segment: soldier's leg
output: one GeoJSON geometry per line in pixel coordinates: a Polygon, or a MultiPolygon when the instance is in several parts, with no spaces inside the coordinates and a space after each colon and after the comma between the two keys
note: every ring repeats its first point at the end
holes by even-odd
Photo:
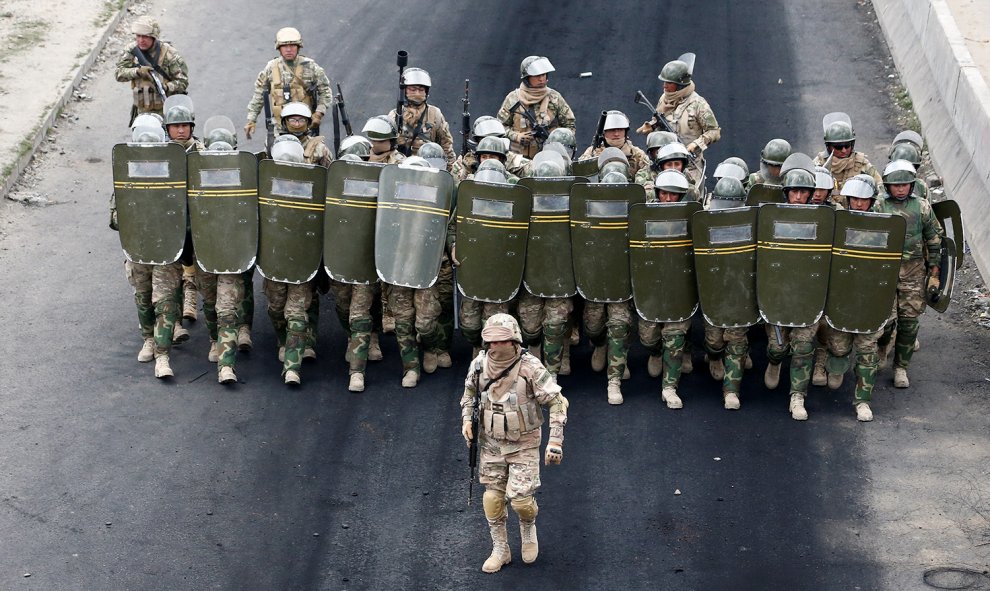
{"type": "Polygon", "coordinates": [[[858,335],[854,339],[856,351],[855,373],[857,378],[853,404],[859,421],[867,422],[873,420],[873,414],[869,405],[879,367],[879,357],[877,341],[882,332],[858,335]]]}
{"type": "Polygon", "coordinates": [[[607,370],[608,384],[607,392],[609,404],[621,404],[622,398],[620,383],[626,368],[629,342],[628,338],[632,328],[632,310],[630,302],[607,304],[607,317],[606,326],[608,349],[608,366],[607,370]]]}
{"type": "Polygon", "coordinates": [[[217,356],[218,374],[218,380],[222,383],[236,383],[236,377],[234,369],[238,347],[239,305],[244,297],[244,277],[240,274],[225,274],[217,276],[216,299],[216,308],[218,328],[217,356]]]}
{"type": "Polygon", "coordinates": [[[154,358],[154,341],[155,311],[152,302],[152,266],[133,263],[125,260],[125,275],[134,292],[134,299],[137,310],[140,330],[143,342],[137,358],[141,362],[151,362],[154,358]]]}
{"type": "Polygon", "coordinates": [[[434,373],[439,365],[439,353],[444,350],[446,339],[439,321],[442,311],[439,288],[437,284],[429,288],[414,290],[413,301],[415,312],[415,328],[421,345],[423,349],[423,371],[427,373],[434,373]]]}
{"type": "Polygon", "coordinates": [[[316,291],[314,285],[313,294],[309,305],[306,310],[307,320],[307,324],[303,355],[303,359],[316,359],[315,345],[316,345],[319,327],[320,301],[320,294],[316,291]]]}
{"type": "Polygon", "coordinates": [[[481,332],[482,328],[481,315],[482,309],[481,302],[463,296],[460,301],[460,326],[462,334],[469,342],[475,350],[474,356],[476,356],[478,351],[482,346],[481,332]]]}
{"type": "Polygon", "coordinates": [[[543,340],[543,327],[544,299],[534,295],[523,288],[518,298],[518,312],[520,328],[523,339],[523,345],[529,348],[531,353],[540,358],[540,350],[543,340]]]}
{"type": "Polygon", "coordinates": [[[402,382],[404,387],[415,387],[418,382],[420,368],[419,355],[419,347],[416,340],[414,290],[410,288],[388,285],[386,289],[388,308],[394,318],[395,325],[394,329],[399,346],[403,369],[403,378],[402,382]]]}
{"type": "Polygon", "coordinates": [[[508,479],[508,465],[503,457],[489,449],[487,445],[480,445],[479,464],[479,481],[486,487],[483,496],[483,506],[493,545],[492,553],[484,563],[481,569],[487,573],[493,573],[498,571],[502,566],[511,562],[511,555],[508,543],[506,524],[508,514],[507,507],[506,490],[508,479]]]}
{"type": "Polygon", "coordinates": [[[567,327],[568,316],[572,307],[570,298],[548,298],[544,300],[543,313],[543,353],[548,371],[554,375],[561,373],[561,368],[564,361],[565,349],[565,336],[568,332],[567,327]]]}
{"type": "Polygon", "coordinates": [[[914,352],[914,343],[919,334],[920,324],[918,319],[925,309],[925,293],[926,271],[924,261],[918,260],[902,264],[897,291],[897,333],[894,354],[894,385],[898,388],[908,388],[910,383],[906,373],[914,352]]]}
{"type": "Polygon", "coordinates": [[[438,366],[442,368],[448,368],[452,366],[452,361],[450,357],[450,350],[452,346],[454,330],[453,324],[454,313],[453,300],[453,291],[455,287],[453,281],[453,269],[448,258],[444,255],[436,287],[441,309],[440,315],[438,319],[439,326],[442,333],[442,344],[438,353],[438,366]]]}
{"type": "Polygon", "coordinates": [[[640,318],[638,322],[639,334],[640,343],[647,349],[649,355],[647,367],[648,373],[651,377],[658,377],[662,374],[664,349],[662,337],[663,324],[650,321],[640,318]]]}
{"type": "MultiPolygon", "coordinates": [[[[828,338],[833,331],[827,322],[820,322],[815,341],[814,366],[812,377],[812,384],[816,386],[822,386],[828,384],[828,378],[826,369],[828,344],[828,338]]],[[[837,389],[841,384],[841,373],[839,377],[833,379],[833,381],[839,380],[838,384],[832,389],[837,389]]]]}
{"type": "Polygon", "coordinates": [[[764,375],[765,384],[768,389],[775,389],[779,383],[780,372],[782,363],[786,358],[789,351],[789,337],[790,329],[785,327],[776,327],[767,323],[766,330],[768,337],[767,355],[768,361],[768,365],[764,375]]]}
{"type": "Polygon", "coordinates": [[[810,327],[794,328],[790,331],[791,364],[789,373],[790,389],[790,397],[789,410],[793,419],[798,420],[806,420],[808,415],[804,404],[813,369],[815,340],[816,338],[817,324],[810,327]]]}
{"type": "Polygon", "coordinates": [[[197,266],[196,277],[196,284],[198,291],[202,298],[203,302],[203,311],[208,333],[210,337],[211,342],[217,342],[218,336],[218,314],[216,306],[218,282],[218,275],[201,271],[197,266]]]}
{"type": "Polygon", "coordinates": [[[182,318],[194,321],[197,319],[197,293],[202,289],[199,283],[198,267],[194,263],[190,265],[183,264],[182,282],[183,296],[182,318]]]}
{"type": "Polygon", "coordinates": [[[583,305],[583,312],[582,317],[584,330],[594,348],[591,360],[592,369],[599,372],[604,370],[607,362],[607,336],[605,328],[605,304],[585,301],[583,305]]]}
{"type": "Polygon", "coordinates": [[[749,352],[748,335],[748,327],[724,329],[723,336],[725,342],[723,392],[724,408],[731,410],[737,410],[740,406],[740,392],[745,360],[749,352]]]}
{"type": "Polygon", "coordinates": [[[508,478],[506,494],[519,519],[521,540],[521,552],[524,563],[533,563],[537,558],[539,550],[536,526],[536,520],[538,513],[538,506],[535,499],[535,494],[540,485],[540,477],[539,448],[530,448],[505,456],[508,464],[508,478]]]}
{"type": "Polygon", "coordinates": [[[285,357],[282,374],[286,384],[299,384],[301,380],[300,373],[302,360],[306,347],[309,320],[308,311],[314,298],[315,284],[311,281],[299,285],[289,284],[287,289],[284,313],[287,326],[285,346],[285,357]]]}
{"type": "Polygon", "coordinates": [[[263,283],[263,291],[267,300],[267,313],[272,323],[277,341],[277,346],[280,350],[280,361],[284,361],[284,349],[286,337],[287,324],[285,318],[285,310],[288,284],[277,282],[266,278],[263,283]]]}
{"type": "Polygon", "coordinates": [[[683,404],[677,392],[682,370],[682,363],[687,335],[691,325],[691,319],[682,321],[662,324],[663,356],[664,372],[662,382],[662,400],[667,404],[668,408],[675,409],[682,408],[683,404]]]}
{"type": "MultiPolygon", "coordinates": [[[[825,366],[827,374],[827,382],[830,389],[838,389],[842,382],[844,374],[848,371],[851,365],[851,356],[854,334],[836,330],[829,331],[827,344],[828,354],[825,366]]],[[[816,365],[817,363],[817,350],[816,352],[816,365]]]]}
{"type": "Polygon", "coordinates": [[[375,290],[373,285],[353,285],[351,292],[351,298],[348,322],[351,329],[348,347],[350,353],[349,372],[349,391],[359,392],[364,390],[364,374],[369,355],[373,328],[372,311],[375,299],[375,290]]]}
{"type": "Polygon", "coordinates": [[[381,283],[381,302],[382,334],[388,334],[394,332],[395,328],[395,318],[389,304],[390,292],[392,286],[386,283],[381,283]]]}
{"type": "Polygon", "coordinates": [[[334,307],[335,313],[345,334],[350,335],[349,318],[352,294],[352,285],[333,280],[330,283],[330,288],[334,301],[334,307]]]}
{"type": "Polygon", "coordinates": [[[158,378],[168,377],[174,375],[169,364],[169,356],[171,348],[174,327],[180,316],[179,295],[181,287],[181,263],[173,263],[168,265],[155,265],[152,270],[152,302],[154,306],[156,317],[154,333],[155,343],[155,357],[156,361],[155,374],[158,378]]]}
{"type": "Polygon", "coordinates": [[[243,280],[244,290],[244,296],[238,307],[238,316],[239,322],[237,339],[238,341],[238,348],[243,351],[249,351],[253,346],[253,342],[251,336],[251,330],[253,325],[254,307],[254,267],[241,275],[243,280]]]}
{"type": "Polygon", "coordinates": [[[723,361],[725,353],[726,343],[723,337],[724,329],[717,327],[704,320],[704,347],[709,366],[710,375],[717,381],[721,382],[725,374],[725,369],[723,361]]]}

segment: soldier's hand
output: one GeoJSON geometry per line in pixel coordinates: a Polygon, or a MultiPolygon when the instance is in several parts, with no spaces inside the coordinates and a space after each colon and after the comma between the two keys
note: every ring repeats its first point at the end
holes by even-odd
{"type": "Polygon", "coordinates": [[[473,437],[473,432],[472,423],[469,421],[463,421],[462,424],[462,435],[469,446],[473,437]]]}
{"type": "Polygon", "coordinates": [[[651,120],[644,122],[640,127],[636,129],[636,132],[643,135],[647,135],[653,131],[656,121],[653,117],[651,120]]]}
{"type": "Polygon", "coordinates": [[[319,111],[315,111],[312,115],[310,126],[311,130],[316,128],[319,127],[323,117],[323,113],[319,111]]]}
{"type": "Polygon", "coordinates": [[[456,244],[451,246],[450,255],[451,262],[454,267],[458,267],[460,264],[459,260],[456,257],[456,244]]]}
{"type": "Polygon", "coordinates": [[[524,146],[528,146],[534,140],[534,135],[532,131],[525,132],[517,132],[516,137],[516,141],[520,144],[524,146]]]}
{"type": "Polygon", "coordinates": [[[244,127],[244,129],[246,134],[246,138],[250,140],[252,137],[256,129],[256,123],[253,121],[248,121],[244,127]]]}
{"type": "Polygon", "coordinates": [[[687,151],[692,154],[696,154],[698,150],[698,145],[694,142],[690,142],[686,147],[687,151]]]}
{"type": "Polygon", "coordinates": [[[930,297],[937,295],[940,289],[940,267],[936,265],[931,268],[927,282],[927,291],[930,297]]]}
{"type": "Polygon", "coordinates": [[[151,74],[152,68],[149,66],[145,66],[141,65],[137,69],[139,77],[147,79],[151,79],[151,74]]]}
{"type": "Polygon", "coordinates": [[[553,439],[548,442],[545,452],[545,465],[558,464],[562,462],[563,451],[562,450],[562,443],[553,439]]]}

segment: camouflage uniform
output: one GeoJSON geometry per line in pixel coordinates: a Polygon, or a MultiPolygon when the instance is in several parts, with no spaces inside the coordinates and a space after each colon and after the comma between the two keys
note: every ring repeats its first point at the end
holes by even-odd
{"type": "Polygon", "coordinates": [[[254,93],[247,107],[247,122],[255,122],[264,105],[264,92],[269,89],[271,99],[273,120],[276,134],[281,133],[281,107],[288,102],[300,102],[306,104],[312,111],[325,115],[333,103],[332,85],[324,69],[313,60],[298,54],[296,58],[290,63],[280,56],[269,61],[256,79],[254,93]],[[312,94],[314,87],[319,100],[315,102],[312,94]],[[289,97],[285,97],[286,87],[289,97]]]}
{"type": "Polygon", "coordinates": [[[752,187],[757,184],[772,185],[782,185],[783,179],[782,177],[771,177],[765,174],[761,171],[758,171],[751,173],[744,184],[744,188],[748,191],[752,187]]]}
{"type": "Polygon", "coordinates": [[[640,340],[651,356],[662,357],[664,370],[662,380],[662,389],[672,388],[677,389],[682,371],[682,361],[687,349],[687,335],[691,327],[692,319],[676,322],[658,323],[639,318],[639,325],[640,340]]]}
{"type": "Polygon", "coordinates": [[[565,337],[569,315],[573,310],[572,298],[542,298],[532,294],[524,287],[518,298],[518,313],[524,346],[542,346],[543,354],[547,370],[554,375],[559,375],[565,351],[565,337]]]}
{"type": "Polygon", "coordinates": [[[393,149],[381,154],[377,154],[372,151],[368,161],[373,163],[390,164],[398,164],[404,161],[405,157],[402,153],[397,150],[393,149]]]}
{"type": "Polygon", "coordinates": [[[594,347],[607,346],[607,377],[609,381],[622,379],[626,369],[628,349],[629,345],[628,340],[632,330],[633,322],[632,301],[616,303],[601,303],[586,301],[584,305],[583,318],[584,330],[594,347]]]}
{"type": "Polygon", "coordinates": [[[129,284],[133,287],[141,332],[145,339],[153,336],[155,344],[154,354],[155,358],[169,355],[172,345],[173,330],[180,314],[180,285],[182,270],[181,263],[177,262],[164,265],[151,265],[127,262],[125,264],[125,271],[129,284]]]}
{"type": "MultiPolygon", "coordinates": [[[[515,89],[505,97],[496,117],[507,129],[507,136],[511,141],[510,150],[530,159],[542,148],[537,141],[528,142],[525,146],[519,143],[520,134],[531,130],[532,124],[521,114],[524,107],[520,101],[520,89],[515,89]]],[[[575,131],[575,119],[573,111],[559,92],[550,88],[546,88],[547,92],[546,97],[532,109],[537,122],[548,126],[548,132],[561,126],[575,131]]]]}
{"type": "MultiPolygon", "coordinates": [[[[148,112],[163,115],[164,102],[151,79],[141,77],[139,71],[139,63],[131,51],[137,48],[136,42],[124,49],[117,62],[115,75],[118,82],[131,82],[134,102],[131,115],[148,112]]],[[[146,54],[150,63],[157,66],[156,70],[162,78],[163,85],[167,96],[186,93],[188,88],[188,68],[184,60],[170,44],[157,40],[146,54]]]]}
{"type": "MultiPolygon", "coordinates": [[[[649,166],[646,168],[639,170],[636,174],[633,182],[644,187],[646,194],[646,199],[648,203],[655,203],[659,201],[656,195],[654,183],[657,173],[649,166]]],[[[701,195],[696,187],[692,178],[686,174],[690,187],[682,201],[701,201],[701,195]]]]}
{"type": "Polygon", "coordinates": [[[377,284],[349,284],[331,280],[330,289],[334,296],[337,315],[344,330],[348,335],[348,346],[349,374],[364,373],[367,364],[373,329],[372,309],[378,289],[377,284]]]}
{"type": "Polygon", "coordinates": [[[304,159],[307,164],[313,164],[328,167],[333,160],[333,154],[327,146],[323,136],[311,136],[307,134],[303,134],[300,139],[304,152],[304,159]]]}
{"type": "MultiPolygon", "coordinates": [[[[447,166],[449,170],[457,158],[453,150],[453,140],[448,123],[438,107],[425,103],[417,106],[407,103],[403,109],[403,124],[398,139],[398,145],[404,147],[412,143],[411,155],[416,155],[423,143],[432,142],[439,144],[443,150],[447,161],[447,166]]],[[[394,121],[396,117],[396,112],[393,108],[387,116],[394,121]]]]}
{"type": "MultiPolygon", "coordinates": [[[[835,182],[835,188],[832,193],[832,201],[846,209],[847,205],[846,197],[841,195],[841,189],[847,180],[858,174],[867,174],[874,178],[878,187],[882,186],[883,181],[881,175],[871,163],[865,154],[854,150],[849,157],[841,159],[833,157],[830,161],[828,168],[835,182]]],[[[814,161],[815,165],[823,166],[828,156],[828,152],[819,152],[814,161]]]]}
{"type": "Polygon", "coordinates": [[[285,347],[282,377],[289,371],[299,372],[308,337],[309,323],[308,311],[312,303],[315,290],[313,281],[300,284],[291,284],[274,281],[266,278],[262,287],[268,300],[268,313],[274,328],[279,347],[285,347]]]}
{"type": "MultiPolygon", "coordinates": [[[[627,139],[622,146],[618,147],[627,158],[629,164],[627,176],[632,179],[639,178],[641,173],[645,171],[648,173],[652,172],[650,166],[651,163],[649,158],[643,150],[633,145],[631,141],[627,139]]],[[[589,146],[581,155],[577,160],[583,160],[591,158],[597,158],[605,148],[610,147],[606,142],[599,147],[589,146]]],[[[650,189],[652,189],[652,178],[651,183],[650,189]]]]}
{"type": "Polygon", "coordinates": [[[780,365],[790,353],[791,359],[789,375],[790,379],[790,394],[805,396],[812,376],[814,352],[817,333],[820,321],[808,327],[780,327],[780,331],[782,343],[778,343],[773,325],[766,325],[768,336],[767,358],[770,364],[780,365]]]}
{"type": "Polygon", "coordinates": [[[854,394],[853,405],[864,402],[869,404],[879,367],[878,341],[883,333],[883,329],[874,333],[856,334],[832,329],[828,334],[828,347],[827,374],[841,375],[848,371],[851,363],[850,356],[854,347],[856,358],[854,372],[857,378],[854,394]]]}
{"type": "MultiPolygon", "coordinates": [[[[684,144],[694,143],[698,148],[697,157],[684,172],[696,187],[701,183],[704,169],[704,150],[720,139],[721,131],[715,115],[706,99],[694,91],[694,82],[677,92],[687,95],[673,107],[666,106],[663,95],[658,101],[655,109],[664,116],[670,126],[684,144]]],[[[646,133],[664,128],[658,123],[648,127],[646,133]]]]}
{"type": "Polygon", "coordinates": [[[247,287],[251,282],[252,272],[244,273],[213,275],[215,281],[206,290],[200,285],[205,302],[207,298],[207,291],[211,286],[215,300],[216,333],[211,332],[211,338],[218,343],[218,370],[223,367],[234,367],[238,345],[237,337],[239,327],[246,323],[243,304],[247,297],[247,287]]]}
{"type": "Polygon", "coordinates": [[[704,326],[704,347],[709,361],[722,361],[724,366],[724,374],[722,387],[723,395],[730,393],[739,396],[746,358],[749,352],[748,327],[726,328],[715,327],[706,320],[704,326]]]}

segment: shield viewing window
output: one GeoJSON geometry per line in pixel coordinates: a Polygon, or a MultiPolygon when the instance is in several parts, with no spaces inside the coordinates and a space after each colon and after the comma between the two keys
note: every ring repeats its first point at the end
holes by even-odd
{"type": "Polygon", "coordinates": [[[513,203],[509,202],[476,198],[472,200],[472,214],[478,216],[505,219],[512,219],[513,203]]]}
{"type": "Polygon", "coordinates": [[[210,187],[241,186],[241,178],[239,169],[204,169],[200,171],[200,187],[210,187]]]}
{"type": "Polygon", "coordinates": [[[626,218],[628,214],[628,203],[625,201],[589,201],[586,202],[586,216],[590,218],[626,218]]]}
{"type": "Polygon", "coordinates": [[[272,188],[271,193],[276,196],[307,199],[311,200],[313,197],[313,183],[311,182],[277,178],[272,178],[272,188]]]}
{"type": "Polygon", "coordinates": [[[351,197],[378,197],[379,185],[377,181],[357,179],[345,179],[343,186],[343,195],[351,197]]]}
{"type": "Polygon", "coordinates": [[[888,244],[889,232],[872,230],[860,230],[847,228],[845,234],[844,245],[848,247],[875,248],[886,249],[888,244]]]}
{"type": "Polygon", "coordinates": [[[567,212],[569,209],[569,195],[533,195],[533,213],[567,212]]]}
{"type": "Polygon", "coordinates": [[[773,236],[775,239],[796,240],[815,240],[817,236],[817,223],[786,222],[780,221],[774,221],[773,236]]]}
{"type": "Polygon", "coordinates": [[[748,224],[743,225],[727,226],[709,228],[709,242],[713,245],[725,244],[743,242],[751,242],[753,238],[752,226],[748,224]]]}
{"type": "Polygon", "coordinates": [[[416,184],[403,182],[396,183],[396,190],[395,197],[399,199],[429,203],[434,204],[438,204],[438,188],[433,186],[416,184]]]}
{"type": "Polygon", "coordinates": [[[168,161],[128,161],[128,178],[169,178],[170,174],[170,167],[168,161]]]}
{"type": "Polygon", "coordinates": [[[688,220],[671,220],[667,221],[646,221],[646,238],[667,238],[684,237],[688,235],[688,220]]]}

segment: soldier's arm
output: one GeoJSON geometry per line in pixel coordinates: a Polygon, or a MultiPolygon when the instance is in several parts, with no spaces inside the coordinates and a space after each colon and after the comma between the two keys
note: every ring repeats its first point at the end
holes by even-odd
{"type": "Polygon", "coordinates": [[[594,146],[589,146],[578,158],[578,160],[582,160],[590,158],[595,154],[593,154],[594,150],[594,146]]]}
{"type": "Polygon", "coordinates": [[[121,55],[116,64],[115,78],[119,82],[128,82],[139,77],[138,70],[138,65],[132,53],[130,53],[131,47],[127,47],[121,55]]]}
{"type": "Polygon", "coordinates": [[[940,252],[942,245],[942,237],[945,232],[927,201],[921,201],[923,218],[922,234],[926,245],[928,266],[930,267],[938,265],[940,261],[940,252]]]}
{"type": "Polygon", "coordinates": [[[264,96],[264,91],[270,87],[270,72],[267,66],[257,75],[253,95],[247,106],[247,115],[246,120],[250,122],[254,122],[263,108],[264,96]]]}
{"type": "Polygon", "coordinates": [[[571,108],[561,94],[557,93],[557,100],[555,107],[555,113],[559,127],[569,128],[572,131],[576,131],[576,125],[575,116],[571,108]]]}
{"type": "Polygon", "coordinates": [[[331,151],[325,143],[321,143],[321,155],[319,160],[319,164],[325,167],[329,167],[333,160],[333,155],[331,151]]]}
{"type": "Polygon", "coordinates": [[[703,151],[720,139],[721,131],[714,114],[707,101],[702,101],[700,110],[697,114],[697,120],[699,127],[703,130],[701,136],[693,142],[703,151]]]}
{"type": "Polygon", "coordinates": [[[476,390],[475,387],[475,372],[476,364],[480,362],[477,358],[471,362],[464,384],[464,391],[460,402],[460,406],[462,410],[462,421],[470,421],[475,407],[476,390]]]}
{"type": "Polygon", "coordinates": [[[319,97],[319,103],[315,106],[315,110],[321,112],[325,115],[330,109],[334,100],[334,96],[330,79],[323,68],[314,62],[314,73],[317,86],[317,90],[319,97]]]}
{"type": "Polygon", "coordinates": [[[444,152],[447,162],[447,166],[449,171],[457,157],[453,149],[453,140],[448,123],[440,110],[437,108],[437,120],[436,137],[435,141],[440,145],[444,152]]]}
{"type": "Polygon", "coordinates": [[[170,78],[164,85],[168,95],[186,93],[188,88],[188,67],[185,61],[174,48],[170,47],[162,67],[170,78]]]}
{"type": "Polygon", "coordinates": [[[560,387],[542,364],[534,358],[526,361],[527,367],[528,381],[538,403],[549,408],[550,428],[549,437],[562,443],[564,427],[567,421],[567,410],[569,403],[563,395],[560,387]]]}
{"type": "Polygon", "coordinates": [[[883,181],[882,176],[876,168],[871,163],[864,172],[874,178],[874,179],[878,188],[883,186],[883,181]]]}
{"type": "Polygon", "coordinates": [[[654,188],[654,179],[652,175],[652,171],[648,166],[639,170],[635,175],[634,182],[643,186],[646,191],[647,201],[650,202],[655,201],[654,188]]]}

